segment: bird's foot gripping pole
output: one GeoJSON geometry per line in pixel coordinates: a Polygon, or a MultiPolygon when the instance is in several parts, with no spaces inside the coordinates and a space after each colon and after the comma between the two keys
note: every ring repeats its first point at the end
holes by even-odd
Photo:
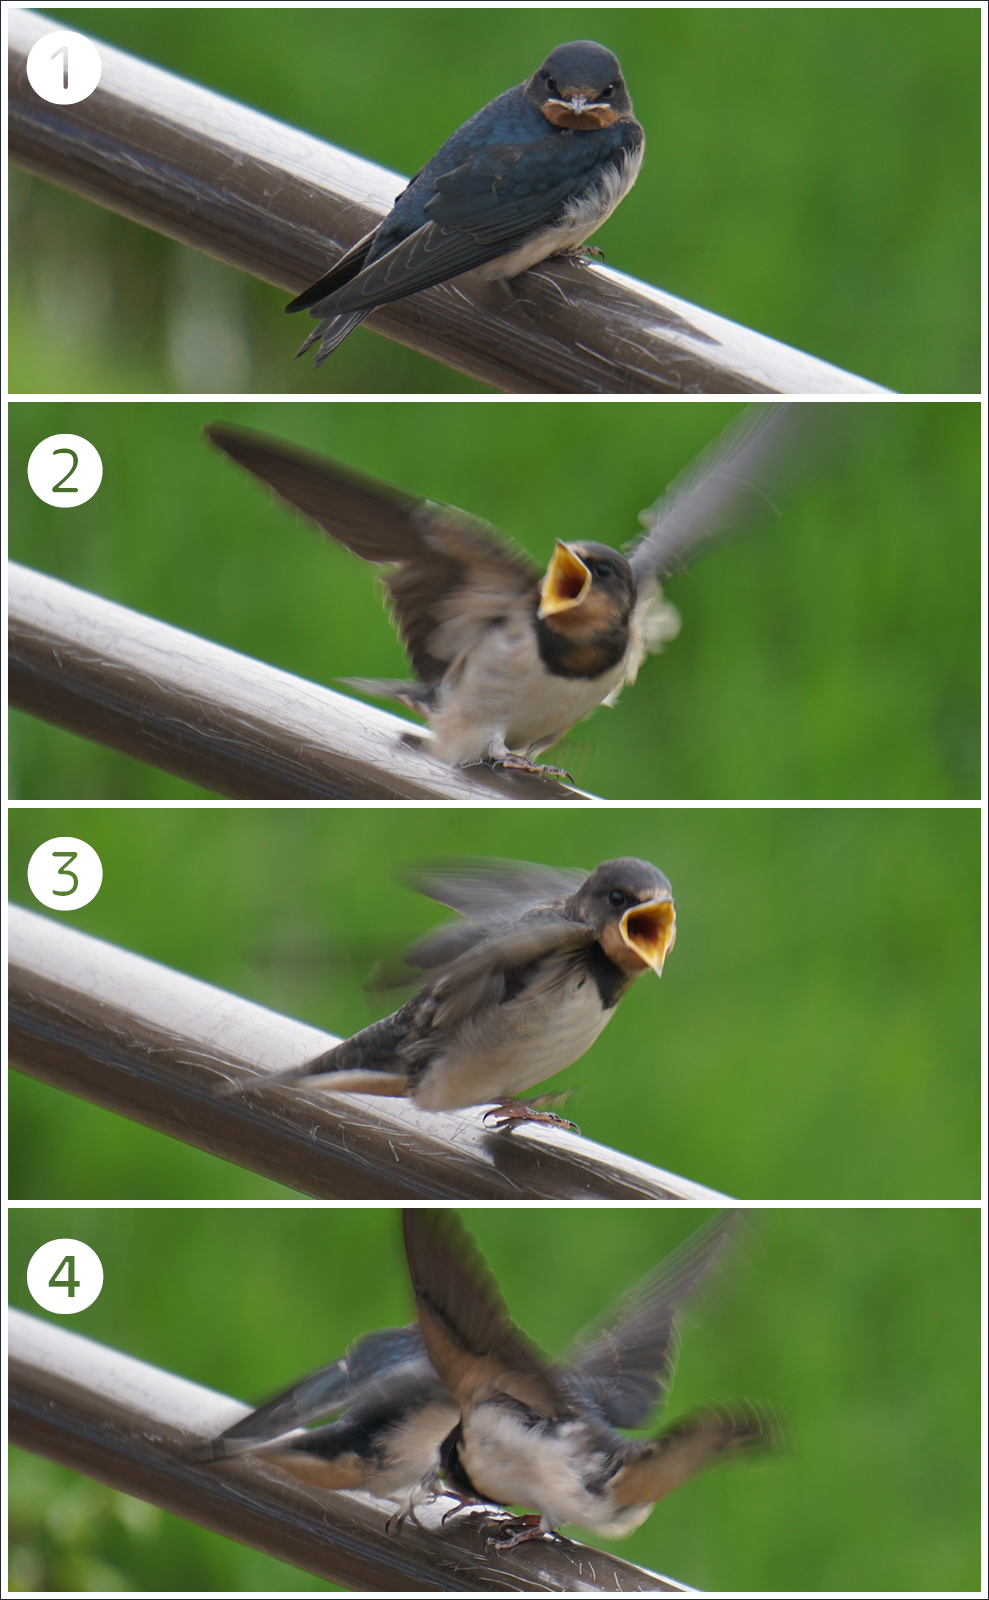
{"type": "Polygon", "coordinates": [[[491,1530],[486,1543],[495,1546],[500,1550],[506,1550],[528,1541],[548,1536],[554,1538],[559,1537],[551,1530],[543,1529],[541,1516],[537,1513],[494,1520],[489,1524],[491,1530]]]}
{"type": "Polygon", "coordinates": [[[530,1102],[509,1098],[497,1101],[485,1112],[482,1120],[487,1124],[490,1119],[494,1119],[494,1126],[499,1130],[511,1129],[523,1123],[533,1122],[569,1130],[579,1135],[581,1130],[575,1123],[562,1117],[552,1110],[539,1109],[544,1102],[538,1099],[530,1102]]]}
{"type": "Polygon", "coordinates": [[[521,771],[542,776],[547,776],[565,781],[572,786],[574,781],[571,775],[564,769],[547,764],[541,764],[531,761],[527,757],[510,752],[492,757],[492,765],[497,768],[521,771]]]}

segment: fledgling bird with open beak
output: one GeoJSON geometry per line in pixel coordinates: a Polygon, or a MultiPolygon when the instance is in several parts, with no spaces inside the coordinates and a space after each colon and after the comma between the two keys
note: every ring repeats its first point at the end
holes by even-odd
{"type": "Polygon", "coordinates": [[[528,771],[560,772],[536,765],[532,758],[551,747],[600,704],[613,705],[623,685],[634,682],[646,654],[677,633],[680,621],[659,586],[682,569],[706,542],[730,532],[755,503],[764,509],[767,470],[778,459],[788,408],[754,406],[729,426],[641,519],[647,530],[626,555],[594,540],[559,540],[543,576],[528,555],[490,527],[457,510],[412,497],[331,461],[278,440],[219,423],[205,428],[210,441],[353,553],[386,567],[383,577],[397,627],[418,679],[410,682],[346,679],[356,689],[398,700],[427,719],[434,736],[430,750],[452,766],[487,761],[528,771]]]}
{"type": "Polygon", "coordinates": [[[441,1111],[493,1102],[501,1115],[499,1126],[542,1118],[516,1096],[572,1064],[591,1047],[634,979],[649,970],[660,975],[676,934],[675,908],[669,879],[652,864],[632,857],[603,862],[589,876],[526,863],[477,860],[442,862],[413,872],[411,882],[429,897],[461,914],[462,920],[442,924],[411,947],[403,957],[410,966],[432,974],[416,994],[397,1011],[295,1069],[237,1086],[237,1091],[319,1080],[329,1090],[408,1097],[425,1110],[441,1111]]]}
{"type": "Polygon", "coordinates": [[[417,1323],[404,1328],[382,1330],[362,1337],[338,1360],[305,1377],[193,1453],[195,1460],[210,1461],[258,1453],[313,1485],[331,1490],[358,1489],[398,1503],[397,1522],[414,1513],[416,1505],[439,1490],[440,1445],[458,1420],[459,1410],[431,1364],[417,1323]],[[317,1428],[308,1425],[341,1412],[334,1421],[317,1428]]]}
{"type": "Polygon", "coordinates": [[[535,1506],[538,1515],[523,1518],[507,1536],[491,1540],[506,1548],[574,1523],[608,1538],[622,1538],[641,1524],[657,1502],[711,1462],[777,1441],[777,1423],[771,1412],[747,1403],[704,1407],[683,1416],[650,1439],[630,1440],[618,1429],[642,1427],[651,1408],[671,1387],[677,1350],[677,1321],[682,1302],[713,1264],[731,1223],[725,1214],[704,1225],[654,1271],[557,1366],[541,1355],[511,1320],[497,1287],[472,1241],[452,1214],[433,1209],[404,1212],[406,1248],[424,1342],[433,1365],[459,1406],[459,1421],[440,1449],[445,1481],[459,1493],[505,1506],[535,1506]]]}
{"type": "Polygon", "coordinates": [[[645,142],[615,56],[599,44],[582,40],[557,47],[528,81],[501,94],[459,128],[399,195],[391,212],[324,276],[285,307],[290,314],[304,309],[320,323],[298,351],[299,356],[315,344],[317,367],[374,308],[472,271],[485,280],[511,279],[550,256],[575,253],[630,191],[641,165],[645,142]]]}

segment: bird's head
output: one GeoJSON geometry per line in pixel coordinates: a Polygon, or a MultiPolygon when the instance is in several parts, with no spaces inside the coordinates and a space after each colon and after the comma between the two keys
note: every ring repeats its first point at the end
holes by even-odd
{"type": "Polygon", "coordinates": [[[555,127],[583,131],[609,126],[623,116],[632,115],[632,106],[617,58],[601,45],[590,41],[580,41],[557,46],[525,86],[525,96],[555,127]]]}
{"type": "Polygon", "coordinates": [[[539,588],[538,620],[547,622],[553,630],[575,639],[604,633],[627,624],[637,598],[636,583],[629,563],[623,555],[605,545],[584,541],[568,543],[559,540],[539,588]]]}
{"type": "Polygon", "coordinates": [[[671,886],[665,875],[650,863],[634,858],[620,858],[600,864],[571,899],[568,909],[571,915],[595,928],[599,943],[609,959],[624,971],[636,975],[650,968],[661,977],[665,959],[675,942],[676,932],[675,906],[671,886]]]}

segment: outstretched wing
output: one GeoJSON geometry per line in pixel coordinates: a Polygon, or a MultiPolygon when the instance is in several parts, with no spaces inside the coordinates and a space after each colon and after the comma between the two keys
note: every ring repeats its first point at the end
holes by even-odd
{"type": "Polygon", "coordinates": [[[535,909],[546,908],[571,896],[587,878],[586,872],[559,870],[532,863],[482,858],[453,858],[411,865],[404,875],[409,883],[420,892],[460,913],[465,920],[452,920],[430,931],[405,952],[404,961],[410,966],[429,971],[445,965],[535,909]]]}
{"type": "Polygon", "coordinates": [[[703,451],[640,518],[647,530],[631,549],[628,558],[640,592],[684,570],[698,550],[710,540],[736,532],[747,517],[773,507],[767,493],[773,470],[783,459],[785,442],[793,426],[792,406],[752,405],[703,451]]]}
{"type": "Polygon", "coordinates": [[[438,1210],[406,1210],[403,1214],[404,1235],[411,1278],[424,1341],[434,1366],[463,1412],[494,1390],[516,1399],[545,1417],[558,1418],[573,1414],[570,1403],[549,1367],[511,1320],[499,1290],[471,1238],[452,1213],[438,1210]]]}
{"type": "Polygon", "coordinates": [[[204,430],[210,441],[341,544],[364,559],[394,568],[384,575],[399,633],[421,682],[428,684],[442,678],[455,657],[471,646],[495,617],[536,590],[539,570],[525,553],[505,540],[494,528],[459,511],[419,499],[329,459],[271,437],[215,423],[204,430]]]}
{"type": "Polygon", "coordinates": [[[704,1407],[679,1419],[659,1436],[634,1449],[629,1460],[613,1481],[612,1492],[618,1506],[653,1504],[663,1498],[700,1470],[721,1458],[734,1459],[755,1449],[778,1447],[782,1441],[782,1429],[772,1409],[744,1402],[704,1407]]]}
{"type": "Polygon", "coordinates": [[[600,1320],[579,1334],[561,1364],[566,1371],[568,1387],[618,1428],[641,1427],[651,1407],[668,1391],[673,1379],[677,1350],[677,1316],[683,1301],[710,1269],[734,1225],[737,1213],[721,1212],[698,1229],[600,1320]]]}

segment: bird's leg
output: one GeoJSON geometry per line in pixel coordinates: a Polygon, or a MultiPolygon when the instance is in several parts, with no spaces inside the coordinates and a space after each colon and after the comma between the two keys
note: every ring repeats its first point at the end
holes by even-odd
{"type": "Polygon", "coordinates": [[[528,1102],[509,1097],[495,1102],[484,1114],[482,1121],[487,1124],[489,1118],[496,1118],[494,1125],[499,1130],[509,1129],[525,1122],[534,1122],[556,1127],[565,1128],[580,1135],[580,1129],[576,1124],[551,1111],[538,1109],[540,1101],[528,1102]]]}
{"type": "Polygon", "coordinates": [[[417,1516],[413,1500],[409,1499],[406,1503],[399,1503],[398,1508],[387,1520],[384,1526],[386,1535],[390,1536],[397,1533],[408,1519],[418,1528],[425,1531],[417,1516]]]}
{"type": "Polygon", "coordinates": [[[441,1519],[441,1526],[445,1526],[448,1518],[464,1510],[465,1506],[474,1508],[471,1514],[488,1516],[490,1513],[488,1507],[475,1496],[463,1494],[444,1485],[442,1492],[445,1497],[453,1498],[457,1503],[444,1513],[441,1519]]]}
{"type": "Polygon", "coordinates": [[[491,1532],[486,1542],[502,1550],[510,1549],[520,1544],[549,1534],[555,1537],[553,1529],[543,1529],[541,1516],[537,1514],[527,1514],[491,1524],[491,1532]]]}
{"type": "Polygon", "coordinates": [[[572,776],[563,769],[530,761],[527,757],[509,750],[502,737],[496,734],[491,737],[488,744],[487,759],[495,766],[510,770],[517,770],[544,776],[550,776],[573,783],[572,776]]]}

